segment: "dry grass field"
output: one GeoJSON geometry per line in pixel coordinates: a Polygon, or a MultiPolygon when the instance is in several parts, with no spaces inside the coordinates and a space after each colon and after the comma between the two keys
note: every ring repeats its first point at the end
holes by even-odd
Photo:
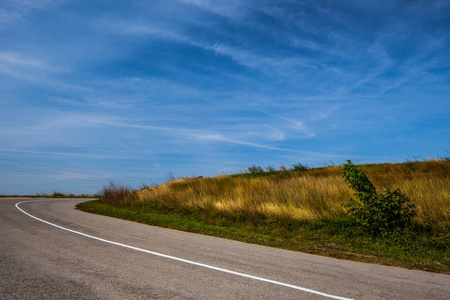
{"type": "MultiPolygon", "coordinates": [[[[260,218],[277,219],[289,219],[309,222],[328,218],[343,217],[347,211],[341,206],[353,196],[354,191],[350,189],[342,177],[342,167],[330,166],[330,167],[311,169],[299,172],[293,171],[278,171],[268,174],[263,172],[257,176],[244,176],[249,174],[230,176],[222,176],[211,178],[184,178],[171,181],[164,184],[135,191],[134,196],[125,200],[122,198],[123,204],[154,202],[167,206],[191,209],[199,209],[217,213],[240,215],[252,220],[256,220],[260,218]]],[[[450,162],[443,160],[431,160],[425,161],[394,164],[388,163],[383,164],[363,165],[362,169],[374,184],[379,192],[383,191],[386,186],[393,190],[399,188],[415,204],[417,211],[416,221],[420,223],[432,222],[445,227],[450,225],[450,162]]]]}

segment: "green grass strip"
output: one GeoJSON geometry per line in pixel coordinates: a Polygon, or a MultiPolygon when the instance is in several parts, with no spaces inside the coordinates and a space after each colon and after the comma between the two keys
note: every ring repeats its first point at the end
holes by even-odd
{"type": "Polygon", "coordinates": [[[84,211],[157,226],[236,240],[251,243],[349,260],[372,263],[450,274],[450,235],[445,228],[437,228],[393,235],[386,237],[372,237],[356,230],[347,220],[336,219],[319,221],[311,223],[298,223],[280,220],[266,220],[253,224],[247,220],[225,215],[219,215],[210,211],[162,207],[156,204],[137,205],[124,207],[114,207],[95,200],[78,204],[77,209],[84,211]]]}

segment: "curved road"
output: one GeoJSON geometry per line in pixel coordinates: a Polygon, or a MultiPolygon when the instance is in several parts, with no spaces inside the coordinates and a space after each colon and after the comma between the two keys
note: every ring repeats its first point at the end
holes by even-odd
{"type": "Polygon", "coordinates": [[[249,244],[150,226],[82,212],[75,210],[74,205],[85,199],[31,199],[5,198],[0,200],[0,299],[7,299],[450,299],[450,276],[383,266],[346,261],[249,244]]]}

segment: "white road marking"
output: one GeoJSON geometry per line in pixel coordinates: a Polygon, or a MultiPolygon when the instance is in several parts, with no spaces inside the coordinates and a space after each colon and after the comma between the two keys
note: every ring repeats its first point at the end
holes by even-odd
{"type": "Polygon", "coordinates": [[[328,294],[294,285],[268,279],[234,271],[188,260],[144,249],[108,240],[97,237],[80,232],[57,225],[34,216],[28,213],[19,207],[19,204],[30,202],[46,201],[44,200],[32,200],[30,201],[24,201],[16,203],[15,206],[17,209],[26,215],[39,221],[58,228],[66,231],[103,242],[126,248],[169,259],[214,270],[239,276],[273,284],[290,288],[326,297],[333,299],[346,300],[353,300],[351,299],[328,294]]]}

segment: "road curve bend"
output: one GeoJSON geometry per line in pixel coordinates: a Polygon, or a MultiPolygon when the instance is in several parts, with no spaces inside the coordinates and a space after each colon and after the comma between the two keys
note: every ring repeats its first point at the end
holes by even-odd
{"type": "Polygon", "coordinates": [[[87,213],[75,210],[74,206],[86,199],[32,199],[2,198],[0,205],[0,299],[219,299],[450,299],[450,276],[446,275],[347,261],[278,249],[156,227],[87,213]]]}

